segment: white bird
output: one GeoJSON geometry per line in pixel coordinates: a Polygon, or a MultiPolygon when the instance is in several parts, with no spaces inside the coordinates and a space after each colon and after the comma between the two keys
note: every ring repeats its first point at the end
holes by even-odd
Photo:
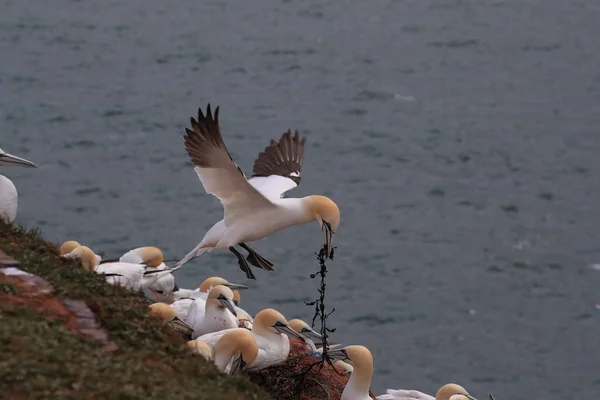
{"type": "Polygon", "coordinates": [[[303,336],[307,339],[311,340],[314,344],[322,344],[323,340],[322,335],[315,331],[304,321],[300,319],[293,319],[289,321],[290,327],[303,336]]]}
{"type": "MultiPolygon", "coordinates": [[[[248,289],[248,286],[236,283],[232,283],[221,277],[213,276],[205,279],[199,287],[195,289],[184,289],[178,288],[174,293],[175,299],[188,298],[201,298],[206,299],[208,291],[217,285],[221,285],[229,287],[233,291],[243,290],[248,289]]],[[[235,292],[234,293],[234,300],[235,298],[235,292]]],[[[238,300],[239,298],[239,292],[238,294],[238,300]]]]}
{"type": "Polygon", "coordinates": [[[189,336],[193,333],[193,328],[188,324],[177,316],[175,312],[172,307],[165,303],[154,303],[149,305],[149,310],[150,314],[159,318],[170,325],[176,330],[189,336]]]}
{"type": "Polygon", "coordinates": [[[248,370],[256,360],[258,355],[259,350],[258,345],[253,335],[248,330],[234,330],[223,335],[215,344],[212,349],[212,358],[219,371],[226,372],[233,375],[248,370]]]}
{"type": "Polygon", "coordinates": [[[186,128],[185,147],[195,166],[194,168],[206,192],[218,198],[224,207],[224,218],[216,223],[205,235],[201,242],[175,265],[176,269],[203,253],[218,248],[228,249],[236,255],[240,267],[250,280],[255,278],[247,263],[262,269],[273,270],[273,264],[248,247],[245,243],[259,240],[285,228],[314,221],[318,222],[325,237],[325,246],[328,257],[333,254],[333,234],[337,231],[340,221],[340,212],[338,206],[330,199],[324,196],[313,195],[302,198],[283,198],[284,193],[294,188],[299,184],[303,158],[305,139],[301,140],[298,131],[293,136],[291,130],[284,133],[278,143],[272,140],[270,145],[259,156],[254,165],[252,178],[247,180],[241,169],[235,164],[228,151],[221,135],[218,119],[219,107],[215,109],[214,119],[209,104],[205,116],[200,108],[198,112],[198,120],[191,118],[191,130],[186,128]],[[239,246],[248,252],[247,259],[233,246],[239,246]]]}
{"type": "MultiPolygon", "coordinates": [[[[162,252],[159,248],[152,246],[145,246],[132,249],[119,258],[119,262],[142,264],[146,264],[145,276],[149,279],[154,271],[164,270],[168,268],[164,263],[164,257],[162,252]]],[[[146,287],[142,289],[144,295],[149,301],[158,302],[172,303],[174,300],[173,293],[177,288],[173,274],[167,274],[146,287]]]]}
{"type": "MultiPolygon", "coordinates": [[[[282,314],[273,309],[263,309],[255,316],[253,326],[251,332],[258,345],[259,349],[257,358],[252,365],[248,367],[248,371],[260,370],[283,362],[288,358],[290,347],[289,338],[293,338],[304,341],[303,337],[292,329],[285,318],[282,314]]],[[[198,338],[206,343],[210,346],[214,346],[218,339],[226,333],[236,330],[241,330],[248,331],[244,328],[236,328],[204,335],[198,338]]]]}
{"type": "MultiPolygon", "coordinates": [[[[243,290],[248,289],[248,286],[229,282],[225,279],[220,277],[211,277],[204,280],[198,289],[183,289],[177,288],[173,293],[175,300],[171,305],[176,311],[180,318],[186,319],[191,305],[194,301],[199,299],[206,300],[209,290],[218,285],[222,285],[228,287],[233,290],[236,289],[234,292],[234,305],[235,303],[235,293],[239,290],[243,290]]],[[[237,307],[236,307],[236,311],[244,311],[237,307]]]]}
{"type": "MultiPolygon", "coordinates": [[[[66,241],[60,246],[59,251],[59,255],[66,258],[72,258],[70,254],[73,250],[81,246],[79,242],[71,240],[67,241],[66,241]]],[[[98,264],[102,261],[102,259],[100,255],[95,254],[96,260],[98,264]]]]}
{"type": "Polygon", "coordinates": [[[170,270],[161,271],[148,277],[145,277],[145,264],[140,264],[116,262],[111,262],[100,264],[98,262],[97,256],[88,246],[79,246],[63,257],[71,259],[79,259],[83,267],[87,270],[105,275],[107,282],[129,288],[133,290],[137,291],[152,284],[158,279],[165,275],[170,274],[170,270]]]}
{"type": "MultiPolygon", "coordinates": [[[[323,348],[321,347],[317,347],[317,345],[323,345],[323,338],[321,334],[315,331],[304,321],[300,319],[293,319],[289,321],[289,326],[305,338],[306,348],[310,351],[310,355],[315,357],[322,358],[323,348]]],[[[331,344],[328,349],[333,349],[337,348],[341,346],[341,344],[331,344]]]]}
{"type": "MultiPolygon", "coordinates": [[[[16,218],[18,207],[18,194],[15,186],[10,179],[0,174],[0,218],[3,218],[9,222],[13,222],[16,218]]],[[[37,165],[30,161],[10,154],[0,149],[0,166],[24,167],[33,168],[37,168],[37,165]]]]}
{"type": "Polygon", "coordinates": [[[206,300],[196,298],[190,307],[185,321],[192,326],[194,331],[192,337],[194,339],[205,334],[233,328],[237,328],[239,324],[233,302],[233,293],[227,286],[218,285],[211,289],[206,300]]]}
{"type": "MultiPolygon", "coordinates": [[[[366,347],[358,345],[352,345],[339,349],[333,350],[328,353],[331,358],[344,361],[353,368],[349,379],[342,393],[341,400],[373,400],[369,395],[369,389],[373,373],[373,358],[371,353],[366,347]]],[[[388,389],[387,393],[376,397],[377,400],[408,400],[412,399],[433,400],[475,400],[465,389],[458,385],[452,384],[442,386],[434,398],[417,391],[397,390],[388,389]]]]}

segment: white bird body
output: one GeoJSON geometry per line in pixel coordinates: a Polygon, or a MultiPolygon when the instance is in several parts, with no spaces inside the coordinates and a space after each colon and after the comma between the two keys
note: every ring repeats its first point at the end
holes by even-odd
{"type": "Polygon", "coordinates": [[[184,320],[189,323],[188,320],[188,315],[191,304],[195,301],[193,299],[185,298],[183,299],[177,300],[171,304],[170,304],[172,308],[176,311],[178,317],[184,320]]]}
{"type": "MultiPolygon", "coordinates": [[[[143,292],[145,297],[154,302],[163,302],[170,303],[174,300],[172,293],[176,286],[173,274],[167,274],[157,279],[151,274],[146,274],[141,280],[140,287],[143,292]]],[[[131,264],[141,265],[145,268],[144,272],[160,270],[166,270],[167,266],[164,263],[164,258],[161,250],[153,246],[145,246],[133,249],[125,253],[119,258],[119,262],[131,264]]]]}
{"type": "MultiPolygon", "coordinates": [[[[16,218],[18,207],[18,193],[16,187],[10,179],[0,174],[0,218],[3,218],[9,222],[13,222],[16,218]]],[[[7,153],[0,149],[0,165],[3,166],[23,167],[38,168],[35,164],[22,158],[7,153]]]]}
{"type": "Polygon", "coordinates": [[[105,274],[107,282],[129,288],[135,291],[140,290],[144,272],[145,271],[145,267],[139,264],[124,263],[118,262],[108,263],[101,264],[96,267],[95,272],[99,274],[105,274]]]}
{"type": "Polygon", "coordinates": [[[259,268],[273,270],[273,264],[248,247],[245,243],[256,241],[288,227],[303,224],[315,220],[321,225],[324,234],[328,256],[332,251],[332,237],[339,224],[339,210],[333,201],[323,196],[310,196],[299,199],[282,199],[284,192],[296,187],[300,181],[305,139],[301,140],[297,131],[293,136],[291,131],[284,133],[278,143],[274,141],[259,156],[254,165],[252,178],[248,181],[240,168],[234,163],[223,141],[218,121],[218,106],[213,119],[209,104],[206,117],[200,108],[198,115],[198,121],[191,119],[192,130],[186,128],[185,147],[195,166],[194,168],[206,192],[219,198],[224,208],[224,218],[213,225],[205,235],[199,244],[176,264],[174,268],[179,268],[193,258],[217,248],[227,248],[237,256],[240,267],[250,280],[255,278],[247,262],[259,268]],[[239,245],[249,253],[246,259],[233,247],[239,245]]]}
{"type": "MultiPolygon", "coordinates": [[[[249,371],[263,369],[273,365],[280,364],[286,360],[289,354],[290,347],[288,335],[303,340],[301,336],[290,328],[285,319],[281,314],[271,309],[265,309],[258,313],[254,320],[254,324],[251,332],[258,346],[258,354],[256,359],[252,365],[246,369],[249,371]]],[[[212,347],[226,333],[237,330],[249,331],[244,328],[233,328],[200,336],[198,339],[212,347]]]]}
{"type": "Polygon", "coordinates": [[[13,222],[16,218],[18,206],[18,194],[15,186],[11,180],[4,176],[0,174],[0,217],[3,217],[10,222],[13,222]]]}
{"type": "Polygon", "coordinates": [[[73,259],[79,259],[85,269],[101,274],[106,275],[106,279],[108,283],[116,284],[138,291],[151,285],[161,278],[171,273],[169,269],[146,276],[146,264],[141,264],[118,262],[107,262],[99,264],[97,255],[87,246],[80,246],[61,257],[73,259]]]}
{"type": "Polygon", "coordinates": [[[412,390],[408,390],[400,389],[396,390],[392,389],[387,389],[385,394],[376,397],[377,400],[436,400],[435,397],[426,394],[418,391],[412,390]]]}
{"type": "Polygon", "coordinates": [[[185,320],[193,327],[194,331],[191,339],[195,339],[205,334],[238,327],[239,323],[236,316],[234,315],[235,311],[233,301],[233,292],[227,287],[222,285],[218,285],[211,289],[206,300],[200,299],[196,299],[192,302],[185,320]]]}

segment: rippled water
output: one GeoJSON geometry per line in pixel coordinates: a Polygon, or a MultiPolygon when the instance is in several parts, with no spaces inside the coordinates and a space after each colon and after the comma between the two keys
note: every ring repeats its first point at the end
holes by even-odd
{"type": "MultiPolygon", "coordinates": [[[[219,201],[204,193],[183,146],[183,128],[200,105],[220,104],[224,137],[235,160],[249,173],[255,155],[287,128],[297,128],[308,137],[302,184],[291,195],[325,194],[335,199],[343,212],[336,259],[329,264],[328,306],[337,308],[331,319],[337,342],[367,345],[375,356],[374,392],[381,393],[387,388],[415,388],[433,394],[441,384],[457,380],[482,399],[491,390],[498,399],[593,398],[599,389],[600,273],[588,266],[600,262],[599,199],[600,47],[597,34],[600,8],[595,0],[422,0],[351,2],[239,2],[56,1],[32,3],[1,1],[0,117],[3,149],[39,163],[39,170],[1,170],[15,180],[20,192],[19,222],[44,229],[45,236],[58,242],[75,238],[112,257],[136,246],[156,244],[171,258],[181,258],[222,215],[219,201]]],[[[318,268],[312,252],[321,246],[321,236],[315,223],[286,230],[253,246],[278,266],[274,273],[259,271],[251,290],[242,294],[242,307],[254,312],[270,305],[290,317],[309,319],[313,311],[302,303],[316,296],[316,283],[307,276],[318,268]]],[[[176,276],[182,287],[194,287],[210,274],[248,284],[229,251],[217,251],[197,259],[176,276]]]]}

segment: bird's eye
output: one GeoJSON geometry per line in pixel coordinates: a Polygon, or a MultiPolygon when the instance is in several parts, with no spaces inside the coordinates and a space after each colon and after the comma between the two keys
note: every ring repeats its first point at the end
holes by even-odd
{"type": "Polygon", "coordinates": [[[276,327],[285,326],[285,324],[284,324],[280,321],[276,321],[274,325],[272,325],[276,327]]]}

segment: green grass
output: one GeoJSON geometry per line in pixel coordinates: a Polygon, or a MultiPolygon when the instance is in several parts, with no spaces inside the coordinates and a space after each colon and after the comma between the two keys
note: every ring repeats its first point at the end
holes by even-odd
{"type": "MultiPolygon", "coordinates": [[[[269,399],[268,395],[244,376],[234,377],[219,373],[212,363],[190,353],[181,338],[174,338],[171,329],[147,313],[148,303],[132,292],[117,286],[107,284],[101,276],[84,271],[78,264],[59,258],[57,246],[42,239],[37,231],[28,231],[14,225],[7,225],[0,218],[0,249],[20,262],[20,268],[45,279],[54,288],[54,295],[64,298],[83,300],[95,314],[97,322],[108,332],[109,339],[119,347],[111,353],[102,351],[102,343],[77,334],[58,319],[50,319],[44,313],[14,302],[0,302],[0,393],[8,398],[23,399],[208,399],[214,400],[249,399],[269,399]]],[[[3,284],[0,296],[19,296],[19,289],[10,284],[3,284]]]]}

